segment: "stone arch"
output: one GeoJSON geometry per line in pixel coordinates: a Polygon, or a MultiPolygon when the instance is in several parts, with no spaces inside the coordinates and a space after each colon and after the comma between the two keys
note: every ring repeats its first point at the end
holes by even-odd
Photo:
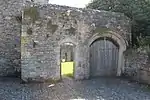
{"type": "Polygon", "coordinates": [[[75,39],[71,38],[66,38],[60,41],[59,42],[59,46],[60,46],[64,43],[68,42],[73,44],[76,45],[77,45],[77,41],[75,39]]]}
{"type": "MultiPolygon", "coordinates": [[[[128,42],[127,41],[123,39],[124,38],[115,32],[110,31],[103,33],[97,33],[94,35],[93,35],[88,44],[89,48],[91,44],[96,40],[100,38],[101,38],[105,37],[110,38],[116,42],[119,46],[119,52],[118,65],[117,72],[117,76],[121,76],[121,75],[124,71],[124,51],[126,51],[128,44],[128,42]]],[[[89,58],[89,64],[90,62],[90,56],[89,58]]]]}

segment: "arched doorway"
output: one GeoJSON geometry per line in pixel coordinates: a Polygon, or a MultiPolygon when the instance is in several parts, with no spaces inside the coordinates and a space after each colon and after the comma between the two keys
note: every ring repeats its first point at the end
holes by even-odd
{"type": "Polygon", "coordinates": [[[109,37],[101,37],[97,39],[91,43],[90,48],[90,75],[91,77],[102,76],[116,76],[117,74],[118,65],[119,53],[119,45],[109,37]]]}
{"type": "Polygon", "coordinates": [[[74,75],[74,65],[75,65],[74,61],[75,63],[74,58],[74,53],[75,45],[74,44],[69,42],[66,42],[62,44],[60,49],[60,53],[61,67],[61,77],[65,76],[70,77],[72,77],[73,79],[74,75]]]}

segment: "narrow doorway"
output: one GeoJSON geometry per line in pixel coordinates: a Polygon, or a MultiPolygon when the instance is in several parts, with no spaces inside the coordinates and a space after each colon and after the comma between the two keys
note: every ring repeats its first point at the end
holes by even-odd
{"type": "Polygon", "coordinates": [[[61,45],[61,75],[62,79],[64,77],[69,77],[74,78],[74,64],[75,66],[74,59],[74,44],[70,43],[65,43],[61,45]]]}

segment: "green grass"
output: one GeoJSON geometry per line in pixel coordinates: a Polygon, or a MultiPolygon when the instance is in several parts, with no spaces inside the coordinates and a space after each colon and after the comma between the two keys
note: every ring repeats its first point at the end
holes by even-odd
{"type": "Polygon", "coordinates": [[[73,69],[74,65],[74,62],[62,62],[61,65],[61,74],[62,76],[66,76],[73,77],[73,71],[74,67],[73,69]]]}

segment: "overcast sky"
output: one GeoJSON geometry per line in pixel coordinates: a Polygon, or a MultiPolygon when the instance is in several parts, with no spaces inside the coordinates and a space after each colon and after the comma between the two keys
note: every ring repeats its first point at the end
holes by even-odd
{"type": "Polygon", "coordinates": [[[49,3],[53,4],[64,5],[74,7],[83,8],[92,0],[49,0],[49,3]]]}

